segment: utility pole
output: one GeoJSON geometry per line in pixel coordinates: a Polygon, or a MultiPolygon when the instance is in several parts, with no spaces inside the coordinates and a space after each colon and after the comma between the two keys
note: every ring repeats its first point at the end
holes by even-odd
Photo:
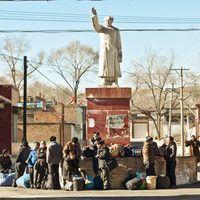
{"type": "Polygon", "coordinates": [[[183,71],[188,70],[190,69],[185,69],[181,67],[182,68],[176,69],[172,69],[170,70],[175,70],[178,74],[180,78],[180,120],[181,124],[180,122],[181,128],[181,155],[184,156],[184,146],[185,142],[184,127],[184,114],[183,99],[183,71]],[[180,73],[178,72],[179,70],[180,72],[180,73]]]}
{"type": "Polygon", "coordinates": [[[23,98],[23,134],[22,141],[28,140],[27,139],[27,125],[26,127],[27,123],[26,113],[27,111],[27,67],[28,69],[27,62],[27,56],[24,56],[24,83],[23,98]]]}
{"type": "Polygon", "coordinates": [[[169,126],[168,124],[169,128],[169,133],[168,134],[170,138],[171,134],[171,130],[172,116],[172,105],[173,97],[174,83],[172,83],[171,91],[170,96],[170,103],[169,116],[169,126]]]}

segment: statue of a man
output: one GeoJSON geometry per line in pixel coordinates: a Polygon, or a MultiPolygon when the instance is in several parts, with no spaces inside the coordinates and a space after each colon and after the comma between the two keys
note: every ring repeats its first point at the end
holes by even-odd
{"type": "Polygon", "coordinates": [[[112,21],[113,23],[114,18],[110,16],[105,17],[105,23],[104,25],[100,25],[98,21],[97,13],[95,8],[92,8],[92,20],[93,26],[96,32],[98,32],[100,37],[100,43],[99,64],[99,71],[98,76],[102,78],[103,82],[102,84],[105,85],[114,85],[118,86],[118,77],[121,77],[120,63],[122,62],[122,57],[121,40],[119,31],[116,27],[112,26],[112,21]]]}

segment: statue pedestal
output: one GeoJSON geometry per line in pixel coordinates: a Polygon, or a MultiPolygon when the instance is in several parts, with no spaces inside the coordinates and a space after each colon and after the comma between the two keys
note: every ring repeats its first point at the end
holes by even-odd
{"type": "Polygon", "coordinates": [[[130,142],[129,112],[130,108],[131,88],[122,88],[101,87],[97,88],[86,88],[87,110],[86,118],[87,122],[87,143],[93,135],[94,131],[99,132],[102,139],[104,139],[107,144],[113,143],[122,144],[129,144],[130,142]]]}

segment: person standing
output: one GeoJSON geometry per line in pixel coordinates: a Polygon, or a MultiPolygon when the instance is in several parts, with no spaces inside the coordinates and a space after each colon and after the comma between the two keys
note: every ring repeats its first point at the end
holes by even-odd
{"type": "Polygon", "coordinates": [[[46,160],[46,154],[47,150],[46,143],[45,141],[42,141],[40,147],[37,152],[38,154],[38,160],[35,166],[35,173],[36,181],[35,179],[36,188],[42,188],[45,186],[42,186],[42,182],[44,182],[46,178],[48,170],[48,166],[46,160]]]}
{"type": "Polygon", "coordinates": [[[192,134],[191,139],[191,140],[184,142],[186,143],[186,147],[188,147],[189,145],[190,149],[190,156],[196,156],[197,162],[198,164],[200,161],[200,151],[199,149],[200,145],[200,141],[198,140],[197,139],[194,134],[193,136],[192,134]]]}
{"type": "Polygon", "coordinates": [[[31,149],[27,141],[23,141],[22,144],[21,148],[20,148],[16,158],[15,169],[16,177],[13,181],[13,182],[12,186],[14,187],[18,186],[16,184],[16,180],[23,175],[27,165],[26,161],[28,157],[31,150],[31,149]]]}
{"type": "Polygon", "coordinates": [[[176,161],[177,147],[175,141],[174,143],[174,139],[171,135],[169,138],[167,138],[165,150],[164,155],[164,157],[166,161],[166,175],[169,177],[170,181],[170,185],[172,186],[176,186],[176,178],[175,171],[176,165],[176,161]]]}
{"type": "Polygon", "coordinates": [[[96,158],[98,158],[99,168],[101,171],[101,177],[103,184],[103,189],[106,190],[110,189],[109,171],[109,170],[107,166],[107,162],[110,158],[110,154],[109,149],[105,144],[104,140],[101,140],[97,142],[98,151],[97,152],[96,158]]]}
{"type": "Polygon", "coordinates": [[[146,176],[155,176],[156,174],[154,166],[154,161],[155,155],[153,143],[153,138],[151,136],[147,136],[146,139],[145,143],[144,143],[142,151],[143,155],[143,162],[145,166],[146,176]]]}
{"type": "Polygon", "coordinates": [[[95,175],[98,175],[98,159],[96,158],[98,147],[97,149],[97,145],[98,141],[101,141],[102,140],[100,136],[99,137],[99,132],[94,132],[94,134],[92,138],[90,140],[90,147],[92,151],[91,155],[92,157],[93,164],[93,168],[95,175]]]}
{"type": "Polygon", "coordinates": [[[13,171],[12,168],[12,162],[9,154],[9,150],[8,149],[4,149],[3,148],[2,153],[0,156],[0,173],[9,173],[13,171]]]}
{"type": "Polygon", "coordinates": [[[118,78],[121,77],[120,63],[122,62],[122,54],[121,41],[119,29],[111,25],[113,24],[114,18],[110,16],[105,17],[105,21],[104,25],[100,25],[98,21],[97,13],[95,8],[92,8],[92,21],[95,31],[99,33],[100,39],[101,45],[100,43],[99,64],[99,71],[98,76],[102,78],[103,80],[103,85],[114,85],[118,86],[118,78]]]}
{"type": "Polygon", "coordinates": [[[55,136],[51,136],[50,139],[50,144],[48,148],[47,149],[47,157],[48,169],[49,173],[48,180],[47,188],[50,189],[61,189],[60,183],[59,180],[59,163],[61,162],[62,158],[62,146],[56,141],[56,137],[55,136]]]}
{"type": "Polygon", "coordinates": [[[40,146],[40,143],[39,142],[35,142],[34,145],[34,147],[29,154],[27,161],[26,161],[28,165],[30,178],[30,188],[33,188],[31,189],[35,188],[35,182],[34,171],[34,167],[38,159],[38,155],[37,152],[40,146]]]}
{"type": "Polygon", "coordinates": [[[81,150],[79,141],[77,137],[74,137],[70,140],[72,141],[67,142],[63,149],[63,160],[64,158],[63,167],[63,179],[65,184],[66,180],[71,180],[72,178],[73,173],[71,172],[75,172],[78,171],[79,167],[79,160],[81,156],[81,150]]]}

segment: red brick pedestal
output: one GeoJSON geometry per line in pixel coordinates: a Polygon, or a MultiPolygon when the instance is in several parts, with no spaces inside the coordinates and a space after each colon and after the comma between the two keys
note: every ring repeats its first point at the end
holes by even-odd
{"type": "Polygon", "coordinates": [[[87,142],[92,136],[94,131],[99,132],[102,139],[105,139],[106,143],[129,144],[130,142],[130,138],[129,115],[130,106],[131,92],[131,88],[105,88],[86,88],[87,108],[87,142]]]}

